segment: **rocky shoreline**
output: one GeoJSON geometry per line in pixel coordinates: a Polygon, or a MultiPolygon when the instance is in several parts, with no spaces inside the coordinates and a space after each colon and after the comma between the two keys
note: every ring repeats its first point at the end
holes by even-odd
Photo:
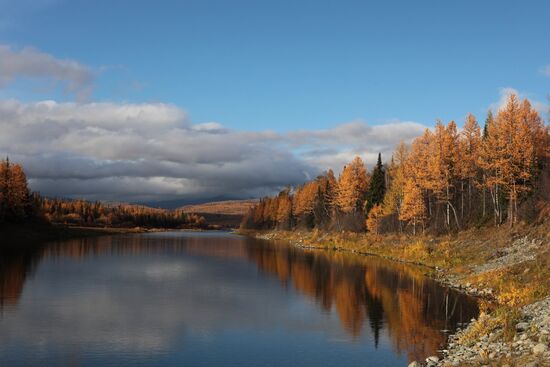
{"type": "Polygon", "coordinates": [[[441,351],[442,357],[433,356],[429,357],[422,363],[415,361],[409,364],[409,367],[485,366],[493,366],[510,367],[514,366],[533,367],[539,367],[550,366],[550,350],[548,346],[550,339],[550,297],[540,301],[521,308],[519,322],[513,325],[517,333],[510,342],[504,341],[504,331],[502,327],[498,327],[474,340],[464,341],[465,337],[473,328],[477,328],[481,324],[491,324],[493,316],[483,313],[475,320],[473,319],[467,327],[450,336],[448,342],[447,349],[441,351]]]}
{"type": "Polygon", "coordinates": [[[550,349],[548,345],[550,338],[550,297],[520,309],[520,320],[514,326],[516,333],[511,342],[504,341],[504,331],[502,327],[497,327],[486,334],[473,341],[464,341],[464,336],[472,329],[481,324],[491,324],[493,316],[483,313],[477,319],[472,321],[465,329],[458,331],[449,338],[447,349],[442,351],[443,358],[434,362],[426,360],[425,365],[430,367],[441,366],[461,366],[465,365],[476,366],[514,366],[537,367],[550,365],[550,349]]]}

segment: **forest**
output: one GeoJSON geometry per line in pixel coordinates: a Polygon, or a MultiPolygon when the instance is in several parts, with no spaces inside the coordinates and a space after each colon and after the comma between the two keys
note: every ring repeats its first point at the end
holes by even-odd
{"type": "Polygon", "coordinates": [[[296,188],[287,187],[274,197],[265,197],[245,215],[240,228],[247,230],[275,229],[286,230],[298,229],[343,230],[358,232],[366,230],[376,234],[394,232],[415,234],[428,231],[435,234],[458,231],[469,227],[513,225],[522,220],[529,222],[541,221],[550,214],[550,140],[549,129],[539,114],[527,99],[520,100],[517,95],[510,95],[505,105],[495,115],[489,110],[482,129],[475,116],[468,114],[461,131],[453,120],[446,125],[438,121],[433,130],[427,129],[409,145],[402,142],[398,145],[387,163],[383,164],[381,154],[370,173],[359,156],[346,165],[338,177],[331,170],[296,188]]]}
{"type": "Polygon", "coordinates": [[[7,159],[0,161],[0,223],[35,223],[39,222],[96,227],[137,227],[160,228],[206,228],[207,224],[204,217],[191,213],[185,213],[181,210],[166,210],[137,205],[123,204],[113,204],[80,200],[73,200],[41,197],[38,193],[30,193],[25,173],[21,165],[12,163],[7,159]]]}

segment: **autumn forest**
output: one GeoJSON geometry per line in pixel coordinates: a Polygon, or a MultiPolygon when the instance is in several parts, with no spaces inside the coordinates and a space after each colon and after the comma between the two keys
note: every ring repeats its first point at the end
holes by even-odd
{"type": "Polygon", "coordinates": [[[8,158],[0,162],[0,225],[4,222],[13,223],[58,223],[66,225],[75,225],[97,227],[143,227],[166,228],[206,228],[206,221],[202,216],[177,210],[170,211],[138,205],[122,204],[113,204],[80,200],[73,200],[43,197],[37,193],[32,193],[29,189],[25,174],[20,164],[12,164],[8,158]]]}
{"type": "Polygon", "coordinates": [[[548,208],[550,141],[549,131],[542,118],[527,99],[521,100],[513,93],[495,116],[490,110],[482,127],[474,115],[468,114],[461,131],[453,120],[445,125],[439,120],[433,130],[427,129],[409,145],[401,142],[385,165],[380,154],[376,165],[370,173],[359,156],[346,165],[338,177],[330,170],[313,180],[295,188],[287,187],[276,196],[263,198],[243,219],[242,229],[306,229],[368,231],[373,233],[402,232],[414,234],[429,231],[435,234],[455,231],[474,226],[514,224],[521,220],[533,222],[543,219],[548,213],[548,208]]]}

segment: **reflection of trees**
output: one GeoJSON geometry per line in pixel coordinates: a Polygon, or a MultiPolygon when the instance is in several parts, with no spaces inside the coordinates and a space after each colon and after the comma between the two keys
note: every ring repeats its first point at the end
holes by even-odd
{"type": "Polygon", "coordinates": [[[449,290],[426,278],[419,268],[391,262],[375,257],[368,257],[316,251],[307,251],[283,245],[233,236],[187,236],[151,236],[129,235],[81,239],[50,244],[35,250],[8,254],[0,254],[0,309],[6,305],[15,304],[22,291],[24,282],[41,257],[60,257],[83,258],[87,256],[120,255],[174,254],[184,252],[194,255],[255,262],[261,271],[276,276],[285,287],[292,286],[305,295],[316,300],[324,311],[335,310],[343,327],[356,339],[365,328],[370,328],[376,347],[383,328],[386,332],[398,353],[407,353],[409,358],[418,360],[435,353],[446,340],[441,330],[454,328],[460,322],[467,321],[478,313],[476,302],[472,299],[449,290]]]}
{"type": "Polygon", "coordinates": [[[11,248],[0,251],[0,312],[7,306],[12,306],[16,304],[22,293],[25,280],[33,271],[40,258],[40,249],[27,249],[14,251],[11,248]]]}
{"type": "Polygon", "coordinates": [[[326,310],[335,309],[343,326],[354,337],[358,337],[367,323],[371,330],[377,347],[381,329],[386,328],[395,350],[401,353],[407,353],[410,360],[414,359],[418,360],[435,353],[445,343],[445,336],[442,330],[455,328],[458,323],[466,321],[477,314],[478,310],[475,300],[443,287],[425,277],[418,268],[386,261],[376,257],[364,257],[315,251],[304,251],[282,245],[259,245],[254,241],[249,241],[247,248],[249,258],[255,261],[263,271],[274,274],[285,284],[291,284],[302,293],[317,300],[321,307],[326,310]]]}

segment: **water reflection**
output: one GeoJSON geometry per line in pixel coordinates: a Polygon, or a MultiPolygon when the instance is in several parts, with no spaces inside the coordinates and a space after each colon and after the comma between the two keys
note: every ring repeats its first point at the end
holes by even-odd
{"type": "Polygon", "coordinates": [[[22,292],[25,281],[33,271],[41,256],[41,251],[32,248],[20,250],[6,249],[0,252],[0,312],[6,307],[15,306],[22,292]]]}
{"type": "Polygon", "coordinates": [[[392,262],[376,257],[355,256],[338,252],[329,253],[316,251],[305,251],[289,247],[259,246],[248,246],[248,256],[255,261],[262,270],[276,275],[285,286],[290,284],[303,293],[317,300],[320,306],[327,311],[336,308],[342,325],[353,337],[358,336],[366,325],[372,329],[375,346],[378,344],[381,328],[387,328],[396,352],[407,351],[410,360],[421,359],[428,355],[435,354],[445,343],[445,331],[453,330],[461,323],[468,321],[478,313],[477,303],[474,299],[442,286],[424,276],[421,268],[392,262]]]}
{"type": "MultiPolygon", "coordinates": [[[[437,352],[444,344],[445,336],[442,330],[452,330],[478,313],[476,300],[443,287],[423,276],[421,269],[376,258],[303,250],[253,239],[216,233],[180,233],[176,232],[83,239],[51,244],[34,250],[0,255],[0,358],[14,365],[44,362],[45,354],[37,354],[22,362],[18,356],[22,349],[46,348],[49,361],[55,361],[70,348],[73,358],[100,358],[117,353],[133,360],[155,353],[164,356],[177,354],[182,347],[187,353],[178,360],[189,362],[213,350],[200,352],[204,345],[216,345],[220,353],[234,353],[235,341],[257,343],[264,338],[280,345],[272,353],[295,349],[294,336],[304,344],[304,334],[308,335],[308,343],[318,347],[321,342],[309,336],[316,333],[327,335],[329,340],[341,340],[347,334],[345,346],[328,345],[350,355],[349,364],[365,352],[379,356],[381,365],[392,365],[404,355],[406,360],[422,359],[437,352]],[[86,357],[79,353],[80,348],[87,348],[86,357]],[[220,335],[232,334],[221,341],[220,335]]],[[[316,350],[318,361],[308,356],[307,361],[328,365],[325,351],[316,350]]],[[[209,364],[228,365],[231,359],[219,357],[209,364]]],[[[263,350],[268,347],[263,344],[256,347],[263,350]]],[[[278,361],[269,353],[270,361],[278,361]]],[[[124,361],[112,360],[115,365],[124,361]]]]}

